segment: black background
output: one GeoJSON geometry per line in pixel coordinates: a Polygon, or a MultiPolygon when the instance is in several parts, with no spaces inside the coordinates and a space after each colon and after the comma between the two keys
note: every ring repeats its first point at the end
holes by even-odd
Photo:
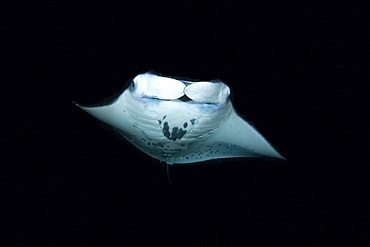
{"type": "Polygon", "coordinates": [[[3,152],[0,167],[2,201],[0,246],[54,246],[89,245],[110,246],[256,246],[264,244],[302,246],[360,246],[366,233],[361,225],[369,215],[364,210],[369,195],[365,189],[365,167],[368,163],[365,123],[365,90],[359,87],[362,82],[367,83],[362,74],[368,65],[367,49],[361,50],[361,43],[366,39],[363,6],[354,4],[286,1],[251,1],[247,3],[209,2],[161,4],[157,2],[110,2],[104,1],[72,2],[62,1],[43,4],[17,4],[4,11],[3,53],[5,78],[2,92],[3,152]],[[95,103],[121,90],[126,80],[151,69],[169,76],[180,76],[205,80],[219,78],[227,83],[233,91],[233,103],[238,112],[248,120],[287,158],[289,162],[231,161],[210,165],[174,167],[171,185],[161,165],[103,129],[93,118],[73,105],[72,100],[87,104],[95,103]]]}

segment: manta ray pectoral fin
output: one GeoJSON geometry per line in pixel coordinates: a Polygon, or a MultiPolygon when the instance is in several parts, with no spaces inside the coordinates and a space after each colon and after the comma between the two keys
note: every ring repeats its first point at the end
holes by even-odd
{"type": "Polygon", "coordinates": [[[235,158],[252,157],[259,157],[274,158],[283,160],[287,160],[283,156],[279,154],[271,144],[254,128],[246,121],[236,114],[235,110],[232,110],[229,116],[222,125],[211,133],[209,137],[202,147],[202,148],[191,154],[176,160],[176,163],[187,163],[198,162],[215,159],[235,158]]]}
{"type": "Polygon", "coordinates": [[[227,119],[218,130],[215,131],[212,137],[212,142],[226,142],[230,149],[227,153],[228,157],[268,157],[280,159],[286,159],[280,155],[270,143],[253,127],[246,121],[236,114],[235,110],[232,111],[227,119]],[[235,148],[231,148],[232,145],[235,148]]]}
{"type": "Polygon", "coordinates": [[[83,106],[76,103],[77,106],[91,115],[103,122],[117,129],[126,130],[132,128],[132,127],[129,122],[125,121],[124,103],[122,99],[122,95],[113,103],[108,105],[94,106],[83,106]]]}

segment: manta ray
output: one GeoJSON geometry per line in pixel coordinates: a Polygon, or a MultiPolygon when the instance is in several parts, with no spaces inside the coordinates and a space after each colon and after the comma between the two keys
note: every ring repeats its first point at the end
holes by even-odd
{"type": "Polygon", "coordinates": [[[217,159],[254,157],[255,158],[271,158],[283,160],[285,159],[254,127],[237,114],[230,99],[230,88],[220,80],[203,81],[186,78],[169,77],[153,71],[149,71],[138,75],[130,81],[129,86],[108,103],[105,101],[89,106],[74,103],[79,107],[97,119],[112,127],[116,132],[144,153],[156,159],[169,165],[178,164],[188,164],[217,159]]]}

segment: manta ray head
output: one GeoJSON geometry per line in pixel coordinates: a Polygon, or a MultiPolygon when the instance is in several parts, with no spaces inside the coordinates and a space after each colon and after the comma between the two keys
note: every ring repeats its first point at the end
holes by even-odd
{"type": "Polygon", "coordinates": [[[198,103],[217,104],[225,104],[230,93],[229,87],[221,81],[192,81],[161,76],[153,72],[149,73],[140,74],[133,79],[129,90],[138,97],[166,100],[177,100],[188,101],[192,100],[198,103]]]}

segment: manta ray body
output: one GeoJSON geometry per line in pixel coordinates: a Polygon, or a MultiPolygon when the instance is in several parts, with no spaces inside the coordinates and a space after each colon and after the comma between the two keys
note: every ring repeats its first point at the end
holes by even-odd
{"type": "Polygon", "coordinates": [[[136,76],[131,82],[130,86],[123,91],[114,101],[108,104],[97,104],[90,106],[76,105],[99,120],[109,125],[122,136],[143,152],[160,161],[164,161],[168,164],[186,164],[215,159],[246,157],[267,157],[279,159],[284,159],[260,133],[246,121],[237,115],[229,98],[230,90],[228,86],[220,80],[206,81],[197,81],[189,79],[176,79],[150,71],[136,76]]]}

